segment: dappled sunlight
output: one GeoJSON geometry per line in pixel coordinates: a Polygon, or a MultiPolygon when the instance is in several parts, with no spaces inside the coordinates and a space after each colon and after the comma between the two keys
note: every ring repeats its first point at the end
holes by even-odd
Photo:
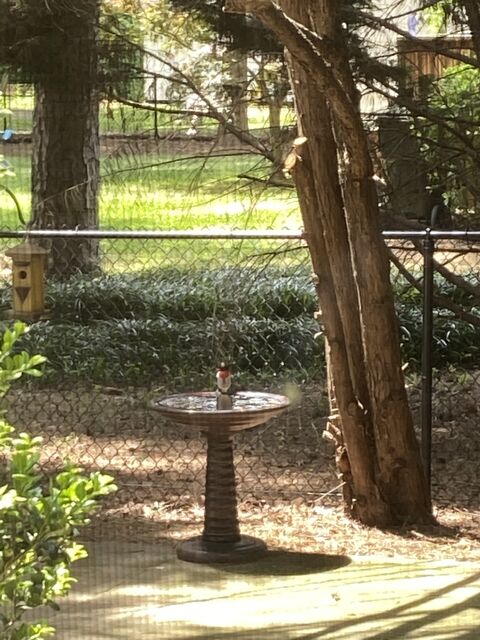
{"type": "Polygon", "coordinates": [[[193,195],[173,189],[152,189],[148,191],[123,188],[113,190],[111,187],[105,187],[100,200],[102,225],[116,227],[121,219],[132,228],[160,228],[180,230],[189,228],[194,229],[198,228],[212,230],[216,227],[243,229],[282,229],[286,227],[297,230],[301,227],[301,219],[296,200],[291,198],[285,199],[280,192],[277,197],[260,198],[256,199],[249,195],[241,192],[236,196],[219,194],[213,198],[206,193],[193,195]],[[235,217],[233,224],[227,218],[235,217]]]}
{"type": "Polygon", "coordinates": [[[233,637],[237,640],[277,640],[281,638],[303,638],[327,640],[403,640],[407,639],[458,640],[480,623],[480,573],[477,566],[469,563],[368,561],[313,554],[308,568],[308,554],[281,552],[271,552],[263,561],[242,565],[199,565],[178,561],[171,549],[161,542],[156,544],[89,543],[90,558],[78,565],[79,582],[54,620],[62,639],[69,640],[81,629],[93,639],[114,638],[156,639],[193,638],[208,640],[233,637]]]}

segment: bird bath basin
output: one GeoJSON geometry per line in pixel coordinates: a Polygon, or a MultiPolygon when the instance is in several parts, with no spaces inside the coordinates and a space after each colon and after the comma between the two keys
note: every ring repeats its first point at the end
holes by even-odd
{"type": "Polygon", "coordinates": [[[233,436],[237,432],[260,425],[284,412],[290,404],[288,398],[281,395],[259,392],[239,392],[232,395],[232,409],[217,410],[217,395],[214,391],[171,395],[155,401],[149,406],[176,424],[200,430],[207,437],[207,465],[205,495],[204,529],[202,535],[182,542],[177,549],[177,556],[183,560],[202,563],[229,562],[242,562],[254,560],[262,556],[267,550],[264,542],[251,536],[241,535],[238,521],[233,450],[233,436]]]}

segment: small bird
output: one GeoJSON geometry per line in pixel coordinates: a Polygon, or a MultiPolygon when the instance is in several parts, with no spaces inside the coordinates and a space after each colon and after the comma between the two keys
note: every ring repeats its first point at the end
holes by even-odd
{"type": "Polygon", "coordinates": [[[217,407],[218,410],[232,410],[231,384],[232,376],[229,368],[223,361],[217,370],[216,377],[216,385],[217,407]]]}

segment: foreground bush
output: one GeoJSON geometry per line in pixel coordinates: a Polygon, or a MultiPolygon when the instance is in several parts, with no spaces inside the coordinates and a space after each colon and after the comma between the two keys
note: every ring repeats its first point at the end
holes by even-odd
{"type": "MultiPolygon", "coordinates": [[[[0,483],[0,639],[5,640],[38,640],[53,634],[54,629],[44,621],[33,623],[23,622],[23,615],[28,610],[45,604],[57,609],[56,599],[67,594],[74,580],[70,572],[71,563],[87,555],[83,546],[75,542],[79,527],[88,522],[88,516],[97,507],[98,499],[114,490],[113,478],[97,473],[84,477],[76,467],[68,466],[45,482],[39,471],[39,446],[42,438],[33,438],[25,433],[16,434],[13,428],[0,418],[0,468],[2,479],[0,483]]],[[[12,382],[25,374],[36,376],[42,375],[39,367],[46,359],[38,355],[31,357],[25,352],[12,355],[13,346],[25,332],[25,325],[17,322],[13,329],[4,333],[0,353],[0,394],[4,395],[12,382]]]]}

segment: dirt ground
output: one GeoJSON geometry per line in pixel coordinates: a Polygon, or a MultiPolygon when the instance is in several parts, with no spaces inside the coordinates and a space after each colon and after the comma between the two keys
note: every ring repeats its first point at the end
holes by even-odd
{"type": "MultiPolygon", "coordinates": [[[[333,447],[322,438],[326,412],[326,402],[316,389],[305,389],[301,403],[286,416],[265,427],[241,434],[237,439],[237,469],[240,516],[243,532],[261,537],[272,547],[337,554],[396,555],[418,558],[480,560],[480,437],[478,408],[480,404],[480,376],[474,372],[467,380],[441,380],[434,398],[432,487],[438,527],[381,531],[364,527],[344,517],[341,505],[341,488],[335,471],[333,447]]],[[[10,397],[9,420],[18,427],[43,436],[42,463],[46,473],[56,470],[67,458],[87,469],[100,469],[113,475],[120,490],[110,498],[85,534],[91,538],[153,541],[161,536],[176,540],[199,532],[202,526],[205,446],[201,439],[167,424],[160,417],[144,408],[152,390],[124,390],[97,388],[13,392],[10,397]]],[[[174,143],[178,152],[201,153],[211,148],[211,140],[175,141],[116,140],[104,141],[104,152],[112,157],[133,151],[169,150],[174,143]]],[[[415,418],[419,421],[419,391],[412,386],[410,397],[415,418]]],[[[26,143],[9,146],[9,155],[23,155],[30,149],[26,143]]],[[[452,260],[446,246],[444,261],[452,260]]]]}
{"type": "MultiPolygon", "coordinates": [[[[419,558],[480,560],[480,473],[478,465],[480,446],[477,409],[478,379],[472,375],[470,382],[463,380],[460,391],[446,395],[441,392],[434,398],[433,463],[432,489],[438,526],[423,528],[381,531],[364,527],[344,516],[341,504],[341,488],[335,471],[333,446],[322,438],[326,412],[325,399],[314,389],[305,390],[300,402],[285,416],[264,427],[242,433],[236,439],[236,465],[241,526],[243,532],[261,537],[272,547],[336,554],[387,555],[419,558]]],[[[10,394],[9,420],[18,427],[43,436],[42,463],[46,473],[52,472],[68,459],[86,469],[100,469],[113,475],[118,486],[118,492],[110,497],[85,533],[91,540],[113,539],[152,541],[161,538],[178,539],[198,534],[202,529],[205,445],[201,438],[165,422],[163,418],[145,407],[153,391],[140,389],[129,393],[118,389],[96,388],[92,389],[19,391],[10,394]]],[[[414,414],[418,415],[419,395],[417,388],[411,390],[411,402],[414,414]]]]}

